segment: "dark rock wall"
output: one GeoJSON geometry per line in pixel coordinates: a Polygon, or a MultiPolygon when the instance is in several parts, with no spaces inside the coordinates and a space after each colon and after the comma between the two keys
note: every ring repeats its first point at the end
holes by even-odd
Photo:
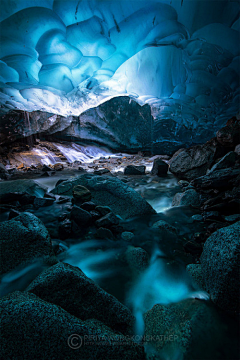
{"type": "Polygon", "coordinates": [[[78,117],[73,116],[65,117],[58,115],[37,111],[30,113],[22,111],[15,111],[5,115],[0,118],[0,144],[9,143],[23,137],[35,136],[52,141],[61,140],[65,141],[86,142],[104,145],[114,150],[121,151],[136,152],[140,150],[144,151],[148,151],[154,154],[172,154],[176,151],[181,148],[203,143],[210,138],[214,136],[217,130],[213,127],[202,130],[201,126],[196,129],[184,126],[177,123],[171,119],[160,119],[155,110],[148,105],[141,106],[126,96],[114,98],[102,104],[95,108],[87,110],[78,117]]]}

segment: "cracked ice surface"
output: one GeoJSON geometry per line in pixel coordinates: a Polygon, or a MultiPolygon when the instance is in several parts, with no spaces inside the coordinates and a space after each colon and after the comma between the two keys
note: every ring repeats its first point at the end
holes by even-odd
{"type": "Polygon", "coordinates": [[[41,0],[41,2],[34,0],[1,0],[0,23],[1,40],[0,53],[0,93],[1,113],[14,109],[30,111],[40,110],[65,116],[79,114],[116,96],[129,95],[141,104],[147,103],[151,105],[154,117],[161,123],[161,119],[171,119],[187,128],[193,129],[199,126],[205,128],[222,126],[226,119],[238,112],[239,102],[240,48],[239,43],[240,19],[239,21],[240,6],[238,1],[173,0],[169,1],[117,0],[41,0]]]}

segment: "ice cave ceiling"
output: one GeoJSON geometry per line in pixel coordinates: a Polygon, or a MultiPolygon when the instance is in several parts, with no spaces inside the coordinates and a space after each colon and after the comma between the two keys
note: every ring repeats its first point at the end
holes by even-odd
{"type": "Polygon", "coordinates": [[[160,119],[170,119],[187,128],[201,128],[219,127],[230,117],[237,114],[239,106],[240,45],[240,6],[239,1],[171,0],[161,1],[153,0],[17,0],[1,0],[0,23],[1,44],[0,49],[0,77],[1,87],[0,98],[2,114],[14,109],[24,110],[29,112],[39,110],[64,116],[73,115],[77,116],[84,111],[119,95],[128,95],[141,104],[147,103],[151,105],[153,117],[160,119]]]}

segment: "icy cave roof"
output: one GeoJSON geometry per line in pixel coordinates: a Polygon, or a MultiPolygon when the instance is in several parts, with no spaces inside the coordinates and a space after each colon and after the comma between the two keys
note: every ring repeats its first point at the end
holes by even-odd
{"type": "Polygon", "coordinates": [[[1,0],[0,18],[1,22],[0,66],[1,98],[1,113],[17,108],[28,111],[40,110],[63,115],[76,115],[113,97],[121,95],[129,95],[141,104],[149,103],[158,118],[171,118],[182,124],[196,126],[200,121],[202,125],[217,124],[237,113],[239,104],[240,22],[239,18],[240,6],[238,1],[172,0],[165,1],[123,0],[17,0],[1,0]]]}

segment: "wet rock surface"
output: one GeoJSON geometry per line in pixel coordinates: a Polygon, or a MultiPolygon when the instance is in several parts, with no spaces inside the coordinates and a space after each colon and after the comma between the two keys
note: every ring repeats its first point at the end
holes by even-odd
{"type": "Polygon", "coordinates": [[[131,188],[118,179],[116,178],[104,178],[101,176],[86,174],[88,175],[82,175],[75,179],[69,181],[65,181],[58,185],[52,192],[59,195],[71,195],[72,190],[76,185],[80,185],[84,186],[89,189],[92,195],[92,200],[97,204],[103,206],[109,206],[112,210],[114,212],[124,218],[128,218],[137,215],[154,213],[153,208],[131,188]]]}
{"type": "Polygon", "coordinates": [[[205,174],[209,166],[213,162],[215,154],[215,147],[209,144],[210,145],[203,145],[194,147],[187,149],[182,149],[177,155],[173,157],[170,163],[170,171],[174,174],[181,179],[187,180],[191,180],[195,178],[205,174]]]}
{"type": "Polygon", "coordinates": [[[8,272],[20,265],[25,265],[42,257],[45,262],[50,264],[57,262],[52,249],[51,240],[48,232],[43,223],[34,215],[29,213],[24,213],[8,221],[0,223],[1,269],[0,273],[3,274],[8,272]]]}
{"type": "MultiPolygon", "coordinates": [[[[33,195],[37,196],[38,195],[43,196],[47,189],[46,187],[38,185],[35,181],[26,179],[20,179],[18,180],[2,182],[1,181],[0,192],[1,201],[2,201],[6,200],[2,198],[5,194],[17,192],[22,193],[28,193],[29,195],[33,195]]],[[[8,195],[4,196],[7,198],[8,195]]]]}
{"type": "Polygon", "coordinates": [[[74,198],[78,203],[78,201],[82,203],[86,202],[91,200],[92,196],[91,197],[91,193],[86,187],[79,185],[78,185],[73,188],[72,193],[74,198]]]}
{"type": "Polygon", "coordinates": [[[138,166],[128,165],[124,170],[124,175],[145,175],[145,171],[146,167],[144,166],[138,166]]]}
{"type": "Polygon", "coordinates": [[[216,342],[213,346],[219,346],[219,340],[216,335],[218,330],[219,322],[215,319],[216,315],[206,303],[206,302],[193,299],[189,299],[176,304],[172,304],[168,306],[157,304],[149,311],[144,315],[144,319],[146,327],[145,332],[145,336],[154,339],[158,336],[158,341],[149,341],[149,343],[152,347],[152,355],[164,356],[164,354],[178,355],[185,359],[193,359],[208,358],[209,354],[209,350],[214,337],[216,342]],[[201,343],[204,343],[204,349],[200,347],[199,336],[201,339],[201,343]]]}
{"type": "Polygon", "coordinates": [[[44,301],[32,293],[22,292],[15,292],[2,298],[0,301],[2,312],[1,318],[2,338],[2,355],[5,358],[23,358],[27,360],[40,358],[51,359],[55,357],[57,351],[59,359],[79,359],[79,355],[83,359],[109,358],[120,359],[127,358],[136,360],[145,358],[143,347],[126,339],[121,333],[113,331],[101,322],[93,319],[84,321],[70,314],[57,305],[44,301]]]}
{"type": "Polygon", "coordinates": [[[153,166],[151,172],[152,175],[163,176],[167,174],[168,170],[168,164],[165,162],[160,158],[156,158],[155,160],[154,158],[153,166]]]}
{"type": "Polygon", "coordinates": [[[226,126],[220,129],[216,134],[217,140],[221,145],[228,147],[233,147],[239,144],[239,138],[240,128],[239,119],[238,121],[236,117],[232,117],[227,123],[226,126]]]}
{"type": "Polygon", "coordinates": [[[172,204],[174,206],[186,205],[199,206],[200,204],[199,194],[193,189],[188,189],[190,190],[187,190],[183,193],[178,193],[174,196],[172,204]]]}
{"type": "Polygon", "coordinates": [[[227,312],[234,313],[239,312],[239,300],[238,296],[240,271],[239,273],[240,253],[240,222],[236,222],[235,224],[223,228],[213,233],[207,240],[204,246],[202,255],[201,256],[201,264],[204,283],[207,291],[209,292],[214,303],[227,312]]]}
{"type": "Polygon", "coordinates": [[[82,320],[92,319],[96,319],[115,330],[125,334],[131,334],[134,319],[129,309],[122,304],[115,298],[99,287],[78,268],[64,263],[59,263],[46,270],[28,286],[27,291],[33,293],[42,299],[48,302],[59,306],[71,314],[82,320]]]}

